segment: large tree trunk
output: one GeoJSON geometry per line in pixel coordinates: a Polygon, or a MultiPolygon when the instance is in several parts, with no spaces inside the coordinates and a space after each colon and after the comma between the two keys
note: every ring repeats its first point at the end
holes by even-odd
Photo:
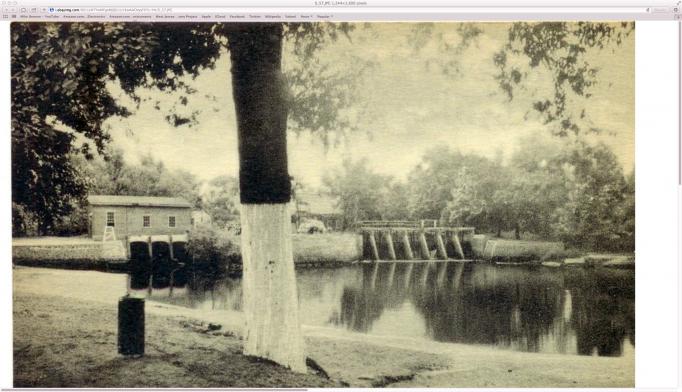
{"type": "Polygon", "coordinates": [[[291,245],[291,223],[287,205],[291,196],[291,186],[287,165],[286,132],[287,109],[281,71],[282,24],[242,24],[228,37],[232,66],[233,92],[238,125],[240,164],[241,233],[243,272],[243,304],[246,322],[244,353],[269,359],[300,372],[306,372],[305,358],[298,314],[298,300],[291,245]]]}

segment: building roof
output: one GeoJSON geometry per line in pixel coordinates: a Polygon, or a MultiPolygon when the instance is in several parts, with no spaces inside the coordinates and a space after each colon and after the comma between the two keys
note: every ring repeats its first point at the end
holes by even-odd
{"type": "Polygon", "coordinates": [[[298,203],[298,208],[300,212],[316,215],[337,215],[341,214],[341,210],[337,207],[337,200],[330,196],[322,194],[302,192],[299,192],[296,196],[298,203]]]}
{"type": "Polygon", "coordinates": [[[181,198],[147,196],[132,196],[110,195],[90,195],[88,198],[88,204],[95,206],[133,206],[156,207],[168,207],[191,208],[191,204],[181,198]]]}

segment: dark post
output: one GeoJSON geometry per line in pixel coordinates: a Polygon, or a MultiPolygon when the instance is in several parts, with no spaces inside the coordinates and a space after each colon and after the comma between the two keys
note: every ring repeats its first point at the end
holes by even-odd
{"type": "Polygon", "coordinates": [[[144,299],[125,296],[119,299],[118,310],[118,353],[127,356],[142,356],[144,353],[145,337],[145,326],[144,299]]]}

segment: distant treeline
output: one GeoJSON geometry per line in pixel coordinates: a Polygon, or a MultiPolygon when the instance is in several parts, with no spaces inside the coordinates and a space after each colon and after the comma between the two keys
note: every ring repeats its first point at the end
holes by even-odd
{"type": "Polygon", "coordinates": [[[522,139],[519,147],[505,162],[500,154],[493,159],[474,154],[467,154],[444,147],[437,147],[425,154],[421,161],[409,174],[405,182],[371,171],[367,160],[345,161],[342,168],[326,178],[325,183],[338,198],[346,228],[359,220],[399,220],[438,219],[442,225],[475,226],[478,233],[485,232],[500,235],[511,232],[514,237],[551,239],[564,241],[569,246],[597,250],[629,251],[634,249],[635,207],[634,170],[626,176],[613,151],[606,144],[558,138],[548,138],[538,135],[522,139]]]}

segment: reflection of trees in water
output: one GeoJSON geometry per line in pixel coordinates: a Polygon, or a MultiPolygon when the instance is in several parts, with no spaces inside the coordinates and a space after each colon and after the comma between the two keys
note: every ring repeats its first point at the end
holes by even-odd
{"type": "Polygon", "coordinates": [[[306,269],[296,269],[299,297],[304,296],[310,298],[321,298],[330,295],[335,295],[329,292],[342,288],[336,286],[347,286],[359,282],[357,270],[350,268],[310,268],[306,269]]]}
{"type": "Polygon", "coordinates": [[[172,244],[174,257],[180,264],[174,266],[175,270],[173,272],[173,287],[182,287],[187,285],[190,279],[189,275],[191,264],[191,259],[187,251],[186,244],[185,242],[175,242],[172,244]]]}
{"type": "Polygon", "coordinates": [[[594,348],[601,355],[620,355],[623,338],[628,335],[634,342],[634,275],[629,271],[570,270],[560,271],[537,268],[509,267],[453,263],[385,263],[362,266],[362,285],[345,287],[341,296],[341,313],[331,321],[359,332],[370,332],[374,322],[380,318],[385,309],[397,309],[406,301],[412,302],[425,321],[427,332],[433,339],[441,341],[510,346],[525,351],[535,352],[543,349],[543,344],[552,344],[551,350],[561,352],[572,351],[570,337],[575,329],[578,354],[591,354],[594,348]]]}
{"type": "Polygon", "coordinates": [[[214,310],[225,310],[242,311],[242,289],[240,280],[231,278],[215,279],[210,277],[200,276],[196,276],[191,282],[190,287],[184,299],[186,301],[185,305],[191,308],[202,308],[214,310]]]}
{"type": "MultiPolygon", "coordinates": [[[[428,336],[438,341],[498,345],[531,352],[544,350],[615,356],[622,354],[623,339],[628,338],[634,345],[634,272],[621,270],[577,269],[553,270],[545,268],[506,267],[482,264],[434,263],[386,263],[360,265],[358,269],[299,270],[299,292],[309,306],[317,306],[320,313],[331,312],[330,319],[323,315],[320,319],[361,332],[369,332],[385,310],[399,310],[406,303],[412,303],[425,324],[428,336]]],[[[214,271],[209,264],[196,269],[189,280],[191,286],[185,297],[173,299],[191,307],[241,310],[241,285],[238,279],[214,278],[214,271]]],[[[131,245],[131,287],[139,289],[149,285],[152,270],[146,243],[131,245]]],[[[174,249],[174,255],[177,259],[182,254],[174,249]]],[[[163,273],[163,268],[156,268],[156,273],[163,273]]]]}
{"type": "Polygon", "coordinates": [[[469,264],[447,267],[463,275],[462,280],[457,290],[450,287],[442,291],[432,280],[425,286],[416,285],[413,297],[416,308],[424,317],[428,332],[435,340],[468,343],[502,345],[517,344],[523,351],[539,351],[541,337],[551,329],[556,316],[560,309],[563,290],[560,280],[552,276],[540,276],[515,268],[503,268],[485,265],[475,266],[469,264]]]}
{"type": "Polygon", "coordinates": [[[384,308],[396,308],[404,302],[404,294],[395,285],[396,265],[391,266],[387,264],[362,265],[362,284],[358,286],[345,286],[341,295],[341,307],[340,314],[330,320],[333,324],[344,325],[353,330],[363,332],[369,332],[374,322],[382,315],[384,308]]]}
{"type": "Polygon", "coordinates": [[[341,298],[341,310],[338,320],[332,319],[332,323],[340,324],[348,326],[352,330],[363,332],[369,332],[373,323],[380,317],[383,312],[384,305],[379,297],[372,295],[365,295],[365,289],[359,290],[353,287],[349,287],[343,291],[341,298]]]}
{"type": "Polygon", "coordinates": [[[594,270],[592,271],[572,271],[566,275],[566,284],[573,294],[573,316],[570,321],[577,334],[577,349],[579,354],[589,355],[596,351],[599,356],[621,356],[623,343],[626,337],[635,345],[634,275],[633,271],[611,270],[594,270]]]}

